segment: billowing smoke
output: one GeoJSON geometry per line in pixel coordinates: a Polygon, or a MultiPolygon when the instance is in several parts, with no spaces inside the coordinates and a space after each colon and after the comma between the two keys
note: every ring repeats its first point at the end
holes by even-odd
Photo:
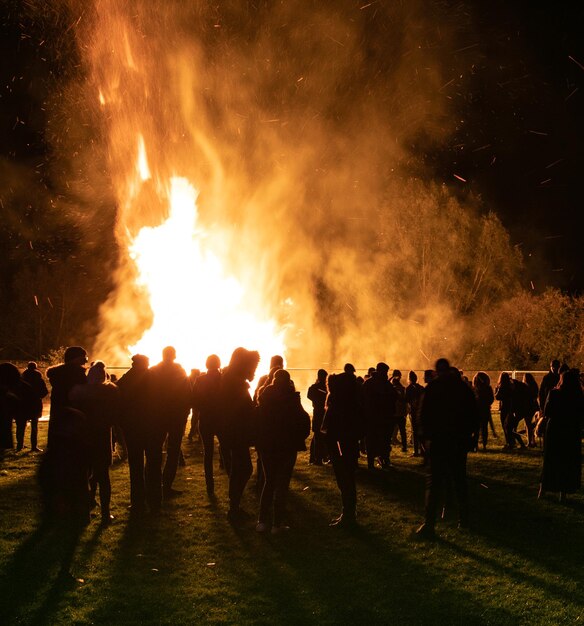
{"type": "MultiPolygon", "coordinates": [[[[95,353],[118,360],[151,322],[151,312],[142,291],[134,286],[135,270],[126,253],[128,243],[142,226],[160,224],[168,210],[161,181],[184,175],[199,191],[200,220],[207,242],[244,285],[251,309],[262,309],[285,329],[288,363],[295,366],[341,365],[348,359],[363,367],[382,359],[399,366],[424,367],[440,354],[461,356],[465,318],[500,297],[503,286],[514,281],[519,260],[498,220],[472,198],[456,198],[445,186],[433,182],[423,163],[424,149],[446,140],[456,127],[456,115],[441,91],[452,75],[452,51],[464,44],[470,18],[437,2],[356,2],[342,0],[331,5],[314,1],[222,3],[100,0],[90,7],[85,2],[68,4],[84,75],[70,87],[65,113],[78,122],[77,102],[82,101],[84,122],[95,129],[91,147],[81,159],[99,182],[106,176],[116,199],[119,257],[114,289],[102,307],[95,353]],[[151,177],[136,190],[137,137],[144,139],[151,177]]],[[[189,268],[176,268],[176,290],[189,289],[189,268]]],[[[200,293],[200,307],[211,295],[200,293]]]]}

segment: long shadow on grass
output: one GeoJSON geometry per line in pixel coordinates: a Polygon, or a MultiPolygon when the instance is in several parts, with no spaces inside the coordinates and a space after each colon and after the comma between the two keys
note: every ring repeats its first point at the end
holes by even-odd
{"type": "MultiPolygon", "coordinates": [[[[31,624],[48,624],[55,623],[55,617],[64,596],[77,584],[70,570],[76,549],[83,531],[82,527],[59,523],[50,525],[42,524],[26,539],[16,551],[6,569],[4,590],[0,602],[0,613],[7,623],[21,621],[31,624]]],[[[97,539],[94,535],[85,545],[84,552],[86,557],[94,550],[97,539]]]]}
{"type": "MultiPolygon", "coordinates": [[[[522,557],[534,563],[544,567],[552,573],[584,582],[584,574],[581,557],[584,546],[584,528],[578,515],[579,501],[575,501],[572,508],[549,502],[538,501],[535,494],[531,489],[509,484],[491,477],[487,478],[479,475],[471,484],[471,490],[475,523],[472,530],[490,545],[522,557]],[[480,480],[488,480],[489,490],[481,489],[480,480]]],[[[557,591],[561,598],[561,587],[557,591]]]]}
{"type": "Polygon", "coordinates": [[[245,562],[226,563],[222,568],[226,584],[237,589],[239,596],[258,598],[255,606],[246,608],[238,619],[243,622],[271,622],[283,624],[396,623],[402,622],[412,624],[513,623],[513,616],[502,608],[486,608],[470,589],[449,587],[442,577],[407,556],[411,545],[404,545],[402,538],[372,534],[365,527],[353,532],[329,528],[319,507],[309,507],[301,496],[293,493],[290,497],[289,507],[299,528],[311,529],[306,533],[291,531],[286,535],[258,535],[251,530],[236,532],[234,538],[245,552],[245,562]]]}

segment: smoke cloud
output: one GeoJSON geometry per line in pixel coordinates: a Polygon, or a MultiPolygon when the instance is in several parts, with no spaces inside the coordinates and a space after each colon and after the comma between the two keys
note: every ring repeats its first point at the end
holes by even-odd
{"type": "MultiPolygon", "coordinates": [[[[67,3],[78,45],[82,76],[66,87],[62,110],[78,128],[92,128],[91,141],[79,163],[93,180],[96,199],[113,194],[117,213],[116,237],[120,251],[112,292],[101,308],[95,353],[118,362],[151,322],[151,312],[140,289],[134,286],[135,269],[127,255],[127,244],[143,225],[158,225],[168,213],[162,182],[175,175],[187,177],[199,191],[198,207],[207,242],[244,285],[251,310],[261,311],[286,329],[287,364],[298,367],[340,366],[348,360],[363,368],[381,359],[399,367],[425,368],[441,355],[463,357],[464,317],[499,297],[500,277],[513,282],[520,260],[495,216],[485,214],[476,198],[455,198],[445,186],[434,183],[423,162],[425,148],[447,140],[457,124],[455,113],[441,90],[456,69],[451,52],[466,43],[471,17],[437,2],[335,2],[333,7],[315,1],[222,3],[101,0],[88,8],[86,3],[67,3]],[[138,190],[134,186],[138,135],[144,139],[151,176],[138,190]]],[[[177,288],[188,288],[188,268],[177,268],[177,288]]],[[[66,121],[55,122],[57,135],[66,121]]]]}

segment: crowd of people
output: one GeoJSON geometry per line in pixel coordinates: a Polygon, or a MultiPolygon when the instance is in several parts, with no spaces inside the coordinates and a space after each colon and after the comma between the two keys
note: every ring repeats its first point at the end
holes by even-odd
{"type": "MultiPolygon", "coordinates": [[[[100,360],[88,365],[87,351],[74,345],[65,351],[64,363],[46,370],[51,389],[47,448],[39,467],[39,479],[46,519],[68,519],[80,525],[89,523],[91,510],[99,506],[103,526],[112,523],[110,469],[112,462],[112,432],[126,452],[130,477],[130,517],[159,514],[164,503],[180,494],[172,487],[182,458],[181,443],[191,413],[191,436],[197,431],[203,446],[205,482],[208,496],[215,498],[214,453],[218,439],[220,466],[228,476],[229,522],[238,527],[252,517],[241,508],[242,495],[253,473],[251,448],[255,446],[260,500],[255,530],[276,534],[288,530],[286,511],[287,494],[299,451],[304,451],[311,431],[309,462],[316,466],[331,463],[341,497],[342,511],[329,525],[350,528],[357,526],[357,497],[356,474],[361,454],[366,458],[368,472],[381,472],[391,467],[392,446],[399,445],[404,453],[410,444],[427,469],[425,519],[417,532],[421,538],[433,538],[438,507],[445,488],[451,486],[457,498],[460,527],[469,525],[466,467],[468,452],[487,449],[489,430],[496,436],[490,408],[498,400],[506,450],[535,446],[538,436],[545,442],[539,497],[548,491],[560,493],[560,500],[581,487],[581,442],[584,413],[584,399],[579,372],[554,360],[539,386],[529,372],[519,382],[503,371],[494,389],[486,372],[478,372],[471,381],[445,359],[438,359],[434,370],[424,371],[424,385],[419,384],[416,373],[410,370],[404,387],[401,373],[381,361],[361,379],[350,362],[337,374],[320,369],[306,396],[313,406],[311,421],[281,356],[272,357],[269,374],[260,378],[253,394],[250,389],[260,358],[258,352],[237,347],[228,365],[222,368],[218,355],[209,355],[204,374],[194,369],[190,377],[177,362],[174,347],[164,348],[161,362],[151,367],[147,356],[134,354],[131,367],[118,381],[100,360]],[[525,422],[526,443],[517,427],[525,422]]],[[[16,451],[23,450],[27,423],[31,422],[30,449],[38,453],[38,421],[48,389],[36,364],[31,362],[22,374],[12,363],[0,363],[0,450],[14,447],[12,423],[16,422],[16,451]]]]}

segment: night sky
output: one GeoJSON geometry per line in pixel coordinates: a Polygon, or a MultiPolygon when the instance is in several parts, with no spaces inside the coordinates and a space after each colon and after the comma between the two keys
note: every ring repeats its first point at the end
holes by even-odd
{"type": "MultiPolygon", "coordinates": [[[[540,293],[547,285],[559,287],[572,293],[581,293],[584,286],[584,273],[581,250],[582,168],[584,161],[584,4],[580,2],[474,1],[438,3],[443,11],[451,9],[467,13],[470,24],[467,44],[452,52],[449,69],[453,79],[444,85],[437,96],[449,98],[458,117],[455,132],[440,142],[421,136],[410,148],[425,165],[426,174],[464,194],[470,191],[482,198],[487,206],[495,210],[509,230],[514,243],[520,245],[526,262],[523,284],[540,293]]],[[[46,19],[37,21],[22,11],[27,3],[3,1],[0,18],[2,59],[0,75],[0,161],[3,172],[28,172],[50,188],[51,176],[37,164],[51,158],[51,122],[42,105],[71,74],[78,78],[80,71],[74,42],[68,33],[69,23],[57,15],[49,30],[46,19]]]]}

